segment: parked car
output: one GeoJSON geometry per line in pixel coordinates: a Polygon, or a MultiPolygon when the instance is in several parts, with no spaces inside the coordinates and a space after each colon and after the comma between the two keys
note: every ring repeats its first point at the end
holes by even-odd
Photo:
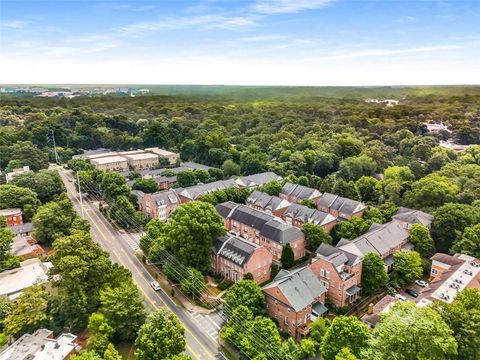
{"type": "Polygon", "coordinates": [[[421,287],[426,287],[428,286],[428,282],[427,282],[423,280],[417,280],[416,279],[415,284],[421,287]]]}
{"type": "Polygon", "coordinates": [[[413,297],[416,297],[414,298],[418,297],[418,293],[415,290],[411,289],[406,289],[405,292],[406,293],[413,297]]]}
{"type": "Polygon", "coordinates": [[[406,297],[402,295],[397,293],[394,297],[399,300],[402,301],[406,301],[407,299],[406,297]]]}
{"type": "Polygon", "coordinates": [[[161,289],[161,288],[158,282],[154,281],[150,283],[151,287],[156,291],[160,291],[161,289]]]}

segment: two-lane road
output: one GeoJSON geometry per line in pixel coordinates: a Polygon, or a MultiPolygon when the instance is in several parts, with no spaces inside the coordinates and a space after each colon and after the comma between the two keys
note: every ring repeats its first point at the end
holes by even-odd
{"type": "MultiPolygon", "coordinates": [[[[182,323],[185,329],[187,353],[195,360],[208,360],[222,358],[218,351],[218,344],[198,327],[194,320],[185,309],[179,307],[162,291],[157,292],[152,289],[150,283],[155,280],[148,272],[134,254],[132,250],[123,238],[118,236],[118,232],[105,219],[98,209],[89,202],[83,201],[83,210],[84,218],[88,220],[91,226],[91,232],[93,237],[110,255],[113,261],[127,268],[131,271],[134,281],[144,296],[148,309],[153,310],[161,306],[170,309],[179,319],[182,323]]],[[[67,193],[78,213],[82,213],[78,194],[73,183],[68,180],[69,178],[66,171],[61,168],[58,168],[60,174],[67,189],[67,193]]]]}

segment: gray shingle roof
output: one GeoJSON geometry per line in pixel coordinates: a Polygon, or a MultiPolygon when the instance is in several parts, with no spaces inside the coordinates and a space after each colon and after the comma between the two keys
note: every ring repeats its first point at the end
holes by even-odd
{"type": "Polygon", "coordinates": [[[318,190],[301,185],[297,184],[290,183],[286,182],[282,188],[281,193],[282,193],[289,196],[293,196],[301,200],[316,198],[320,196],[321,194],[318,190]]]}
{"type": "Polygon", "coordinates": [[[197,185],[192,186],[181,189],[176,189],[179,194],[192,200],[195,200],[202,196],[206,194],[212,193],[218,190],[222,190],[230,188],[236,187],[235,181],[231,179],[227,180],[217,181],[209,183],[197,185]]]}
{"type": "Polygon", "coordinates": [[[242,266],[247,263],[250,258],[257,248],[260,246],[240,238],[229,234],[225,236],[219,238],[214,241],[214,245],[212,250],[217,254],[235,263],[240,266],[242,266]]]}
{"type": "Polygon", "coordinates": [[[236,179],[237,184],[238,184],[242,187],[251,187],[256,186],[263,185],[271,181],[277,181],[282,179],[282,177],[278,175],[273,172],[262,172],[264,173],[260,173],[247,176],[239,177],[241,178],[236,179]]]}
{"type": "Polygon", "coordinates": [[[29,233],[33,231],[33,223],[29,222],[21,224],[9,226],[9,228],[15,235],[29,233]]]}
{"type": "Polygon", "coordinates": [[[263,287],[263,290],[278,287],[278,288],[288,301],[292,308],[297,312],[310,305],[314,304],[319,296],[327,291],[312,271],[307,267],[303,267],[292,271],[282,270],[271,283],[263,287]]]}
{"type": "Polygon", "coordinates": [[[164,190],[166,191],[162,191],[151,194],[152,198],[152,200],[156,202],[157,205],[170,205],[179,204],[180,202],[178,196],[175,191],[169,190],[164,190]]]}
{"type": "Polygon", "coordinates": [[[282,221],[274,216],[252,208],[250,208],[244,205],[239,205],[232,202],[225,202],[227,203],[218,204],[216,208],[220,215],[225,218],[229,218],[240,223],[253,228],[258,231],[260,235],[283,245],[288,243],[296,239],[303,237],[303,233],[298,229],[282,221]]]}
{"type": "Polygon", "coordinates": [[[392,219],[396,219],[412,224],[418,223],[423,225],[428,226],[433,222],[434,216],[419,210],[412,209],[401,207],[393,217],[392,215],[392,219]]]}
{"type": "Polygon", "coordinates": [[[287,216],[302,222],[305,223],[312,223],[320,225],[324,225],[336,220],[334,216],[322,211],[310,208],[306,206],[298,204],[292,204],[285,210],[285,216],[287,216]]]}
{"type": "Polygon", "coordinates": [[[265,193],[258,191],[254,191],[247,199],[246,203],[259,207],[263,210],[267,210],[274,211],[287,206],[290,204],[289,202],[276,196],[271,196],[265,193]]]}
{"type": "Polygon", "coordinates": [[[351,215],[365,209],[366,205],[359,201],[354,200],[347,198],[342,197],[337,195],[328,193],[324,193],[320,198],[319,202],[319,206],[326,207],[330,208],[344,214],[351,215]]]}
{"type": "Polygon", "coordinates": [[[360,236],[353,240],[348,244],[344,242],[338,247],[345,250],[351,251],[355,248],[364,256],[370,252],[374,252],[380,255],[382,258],[393,249],[401,245],[408,240],[409,234],[408,232],[396,223],[392,222],[380,225],[376,224],[365,234],[360,236]]]}
{"type": "Polygon", "coordinates": [[[336,267],[343,264],[346,264],[350,266],[354,265],[360,258],[356,255],[337,247],[324,243],[319,246],[316,252],[319,256],[331,262],[336,267]]]}

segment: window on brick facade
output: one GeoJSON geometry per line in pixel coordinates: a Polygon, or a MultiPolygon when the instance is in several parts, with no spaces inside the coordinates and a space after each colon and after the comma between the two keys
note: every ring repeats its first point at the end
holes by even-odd
{"type": "Polygon", "coordinates": [[[286,316],[284,320],[284,324],[288,326],[288,317],[286,316]]]}

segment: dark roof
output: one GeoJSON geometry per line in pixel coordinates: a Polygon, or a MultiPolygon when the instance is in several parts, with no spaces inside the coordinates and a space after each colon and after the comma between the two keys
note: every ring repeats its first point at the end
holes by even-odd
{"type": "Polygon", "coordinates": [[[175,189],[177,193],[192,200],[195,200],[202,196],[206,194],[212,193],[218,190],[222,190],[236,187],[236,183],[232,179],[228,179],[230,180],[217,181],[209,183],[196,185],[188,187],[181,189],[175,189]]]}
{"type": "Polygon", "coordinates": [[[328,244],[322,243],[316,251],[318,255],[332,263],[336,268],[340,265],[345,264],[352,266],[360,257],[349,252],[333,246],[328,244]]]}
{"type": "Polygon", "coordinates": [[[151,194],[152,198],[152,200],[156,202],[157,205],[170,205],[179,204],[180,202],[176,192],[175,192],[171,190],[164,190],[166,191],[162,191],[151,194]]]}
{"type": "Polygon", "coordinates": [[[229,260],[241,266],[248,262],[251,256],[255,251],[260,246],[235,236],[229,234],[225,236],[221,237],[214,242],[214,247],[213,251],[220,256],[229,260]]]}
{"type": "Polygon", "coordinates": [[[336,220],[334,216],[328,213],[319,210],[313,209],[303,205],[297,204],[292,204],[285,210],[285,216],[287,216],[300,221],[304,223],[312,223],[322,225],[329,223],[336,220]]]}
{"type": "Polygon", "coordinates": [[[302,185],[286,182],[282,188],[281,193],[285,194],[289,196],[293,196],[297,198],[302,200],[316,198],[320,196],[322,194],[316,189],[310,188],[302,185]]]}
{"type": "Polygon", "coordinates": [[[9,229],[16,235],[20,234],[29,233],[33,231],[33,223],[29,222],[21,224],[9,226],[9,229]]]}
{"type": "Polygon", "coordinates": [[[232,202],[225,202],[227,203],[218,204],[216,208],[220,215],[225,218],[229,218],[240,223],[248,226],[258,231],[260,235],[283,245],[299,238],[303,238],[303,233],[298,229],[269,214],[263,212],[243,205],[239,205],[232,202]]]}
{"type": "Polygon", "coordinates": [[[412,209],[401,207],[393,217],[392,215],[392,219],[397,219],[403,221],[407,223],[414,224],[418,223],[426,226],[431,224],[434,220],[434,216],[419,210],[412,209]]]}
{"type": "Polygon", "coordinates": [[[289,202],[276,196],[271,196],[265,193],[258,191],[253,191],[247,199],[247,204],[251,204],[255,206],[259,207],[263,210],[267,210],[274,211],[280,208],[284,208],[284,207],[288,206],[289,202]]]}
{"type": "Polygon", "coordinates": [[[351,215],[365,209],[366,205],[359,201],[346,198],[333,194],[328,193],[324,193],[320,198],[319,202],[319,206],[326,207],[336,210],[341,213],[351,215]]]}

